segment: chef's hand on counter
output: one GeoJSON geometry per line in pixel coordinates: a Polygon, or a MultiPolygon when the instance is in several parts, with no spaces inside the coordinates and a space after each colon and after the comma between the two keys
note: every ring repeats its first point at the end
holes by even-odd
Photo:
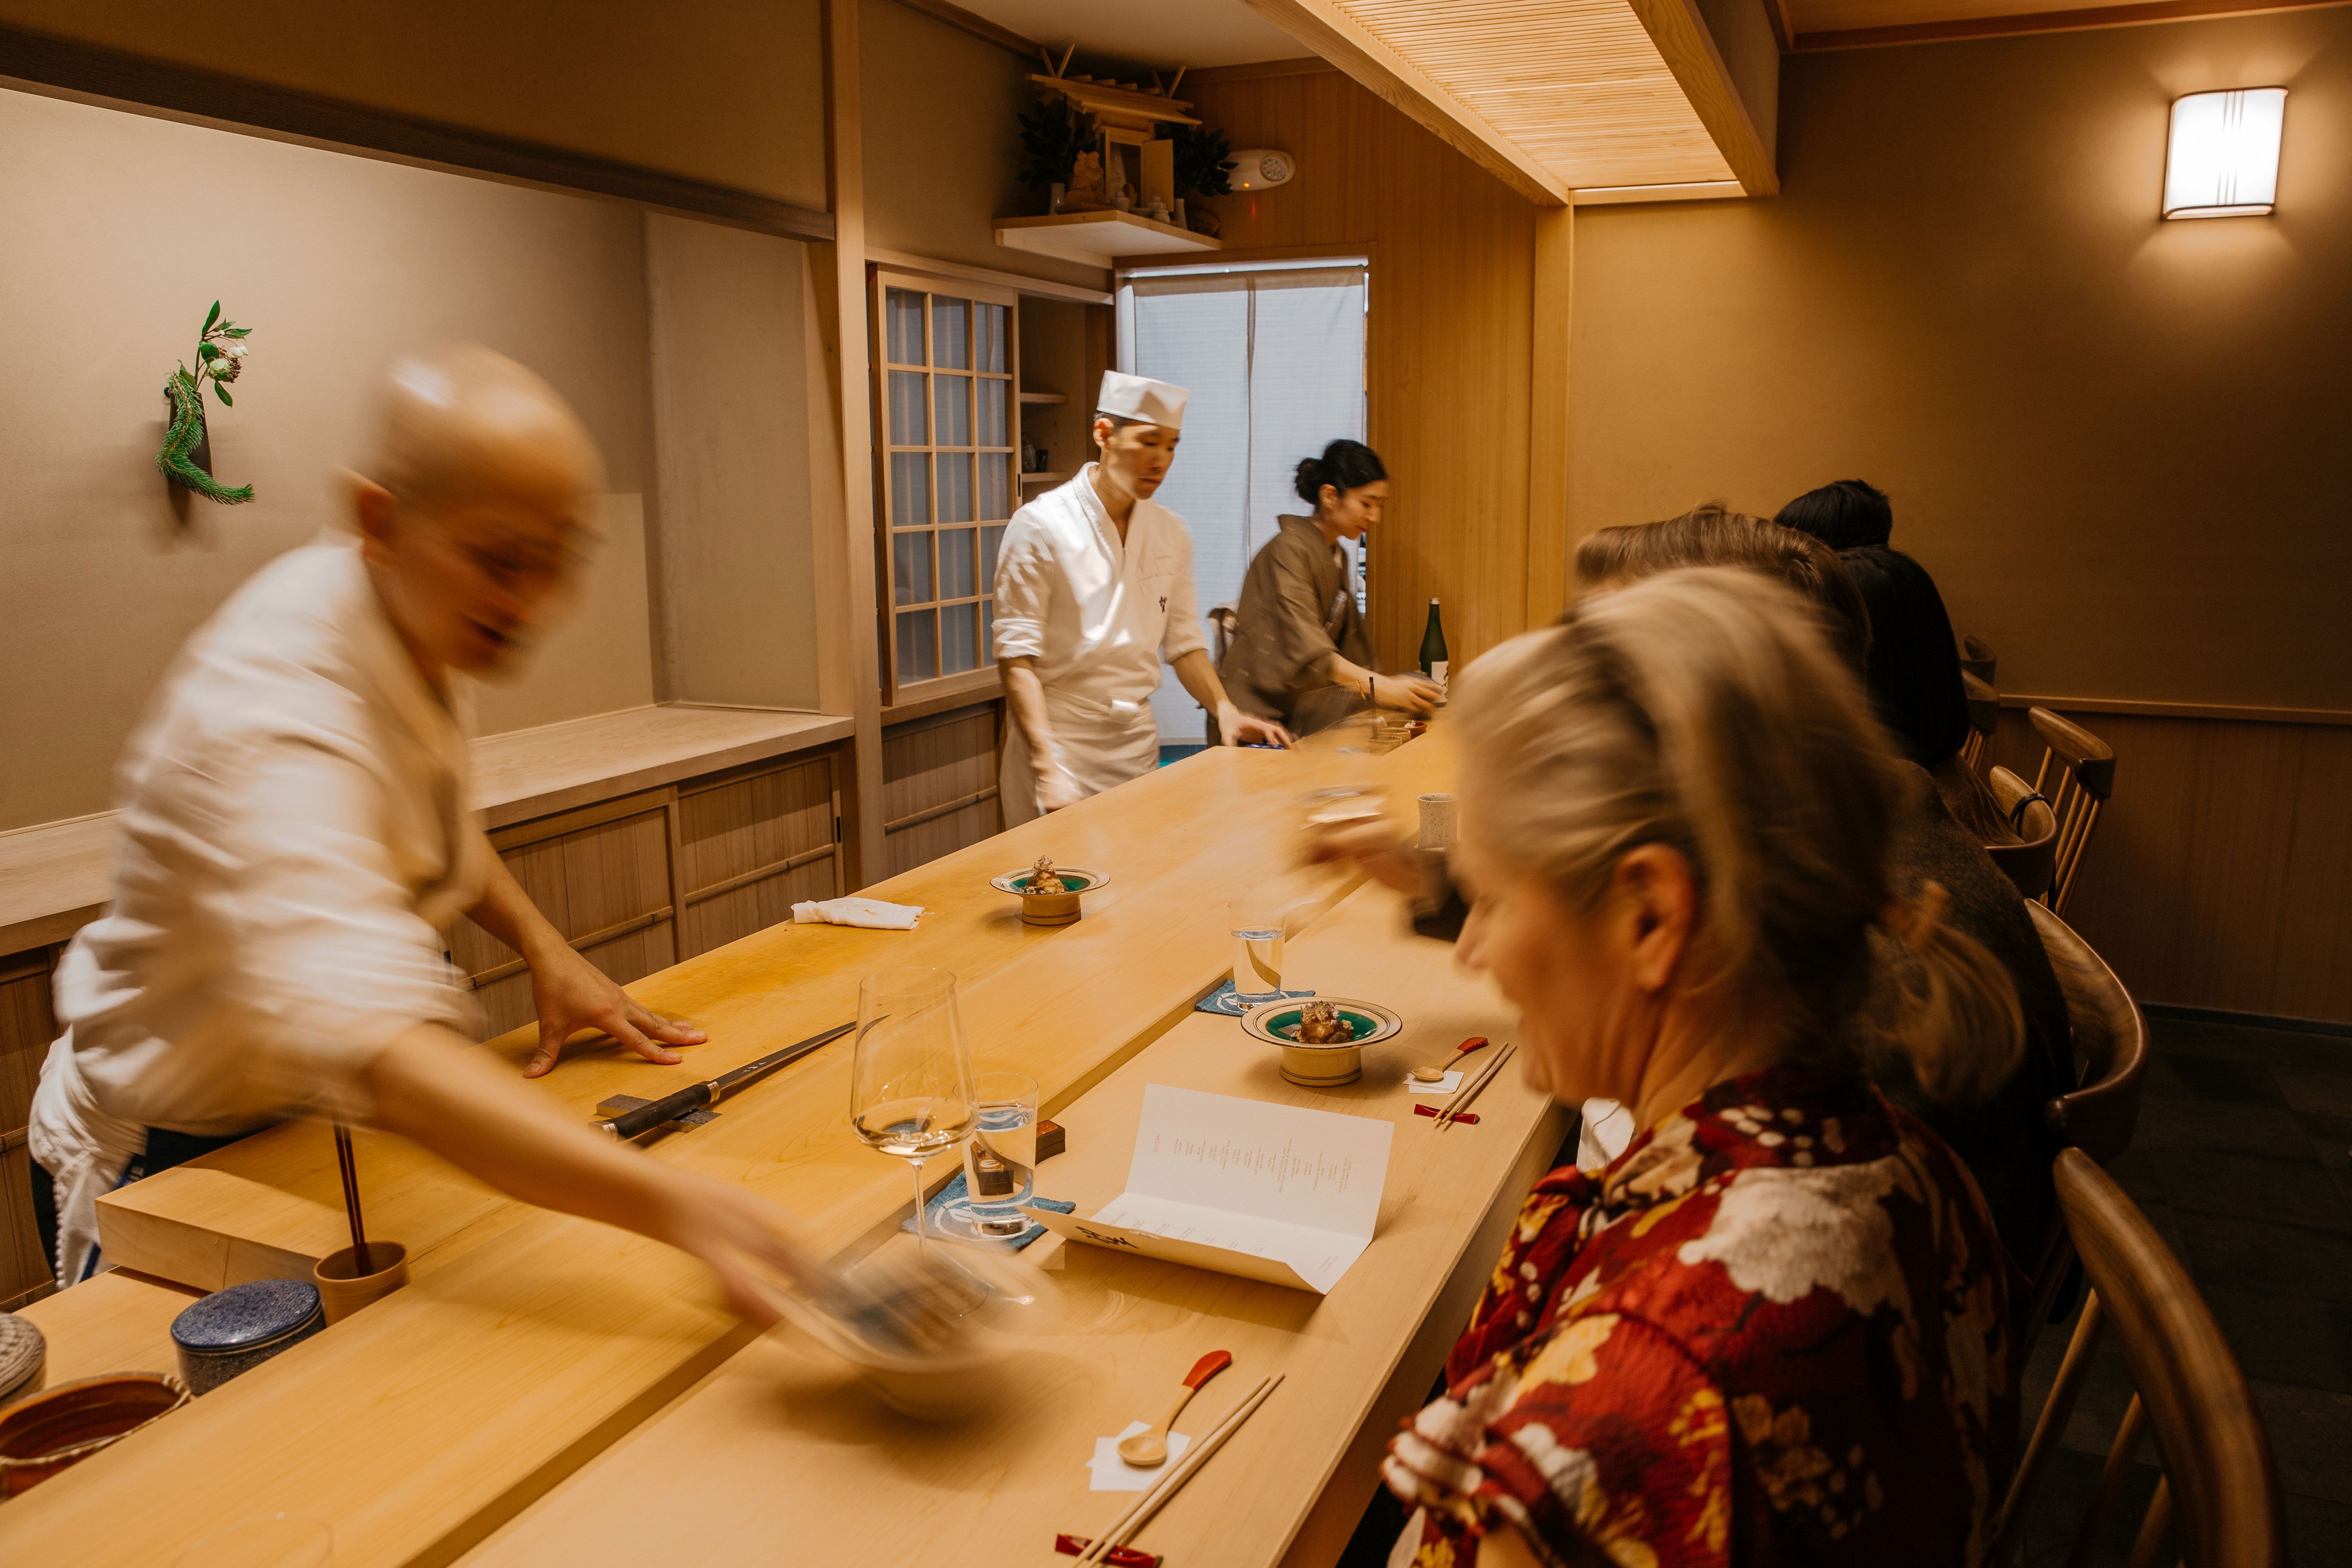
{"type": "Polygon", "coordinates": [[[667,1065],[683,1059],[670,1046],[698,1045],[708,1038],[703,1031],[652,1012],[627,995],[621,986],[559,938],[529,956],[541,1043],[525,1068],[525,1077],[540,1077],[554,1068],[565,1041],[584,1028],[601,1031],[646,1059],[667,1065]]]}
{"type": "Polygon", "coordinates": [[[1252,743],[1288,748],[1294,739],[1280,723],[1240,710],[1229,700],[1220,703],[1217,710],[1217,724],[1221,743],[1226,747],[1252,743]]]}
{"type": "Polygon", "coordinates": [[[667,1163],[589,1130],[546,1094],[518,1082],[493,1057],[443,1026],[419,1023],[398,1035],[373,1057],[362,1077],[373,1106],[373,1124],[407,1138],[516,1200],[619,1226],[679,1248],[709,1267],[736,1312],[763,1327],[779,1317],[759,1280],[763,1272],[798,1278],[810,1268],[793,1244],[784,1213],[741,1189],[667,1163]]]}

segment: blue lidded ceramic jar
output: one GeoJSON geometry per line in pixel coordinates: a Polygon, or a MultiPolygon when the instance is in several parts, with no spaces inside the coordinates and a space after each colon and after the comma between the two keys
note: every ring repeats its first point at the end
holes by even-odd
{"type": "Polygon", "coordinates": [[[236,1285],[206,1296],[180,1313],[170,1327],[184,1379],[196,1394],[205,1394],[316,1333],[326,1325],[318,1289],[305,1280],[265,1279],[236,1285]]]}

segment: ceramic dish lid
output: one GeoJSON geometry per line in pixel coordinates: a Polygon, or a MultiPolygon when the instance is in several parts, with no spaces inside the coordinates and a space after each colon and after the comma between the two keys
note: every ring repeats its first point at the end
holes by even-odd
{"type": "Polygon", "coordinates": [[[1390,1038],[1402,1030],[1402,1020],[1393,1011],[1377,1004],[1333,995],[1273,1001],[1256,1005],[1243,1016],[1244,1028],[1255,1038],[1291,1049],[1352,1049],[1390,1038]],[[1354,1037],[1345,1041],[1302,1045],[1297,1037],[1301,1014],[1314,1000],[1332,1003],[1339,1017],[1354,1026],[1354,1037]]]}
{"type": "Polygon", "coordinates": [[[263,1279],[233,1286],[205,1297],[180,1313],[172,1322],[171,1336],[179,1348],[198,1354],[236,1352],[264,1345],[307,1327],[322,1310],[318,1289],[305,1280],[263,1279]]]}
{"type": "Polygon", "coordinates": [[[5,1402],[39,1377],[45,1363],[46,1347],[44,1337],[34,1323],[13,1313],[0,1312],[0,1402],[5,1402]]]}

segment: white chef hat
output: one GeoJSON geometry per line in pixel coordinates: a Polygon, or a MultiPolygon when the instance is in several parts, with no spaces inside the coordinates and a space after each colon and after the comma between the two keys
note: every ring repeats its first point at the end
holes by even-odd
{"type": "Polygon", "coordinates": [[[1108,370],[1104,374],[1097,401],[1097,413],[1142,422],[1180,430],[1189,394],[1187,389],[1162,382],[1108,370]]]}

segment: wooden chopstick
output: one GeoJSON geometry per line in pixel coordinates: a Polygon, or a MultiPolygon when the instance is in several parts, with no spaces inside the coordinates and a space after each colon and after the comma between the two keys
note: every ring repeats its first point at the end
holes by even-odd
{"type": "Polygon", "coordinates": [[[1514,1048],[1507,1042],[1502,1051],[1488,1058],[1474,1075],[1470,1076],[1439,1109],[1439,1113],[1442,1118],[1466,1103],[1468,1098],[1502,1058],[1514,1048]]]}
{"type": "Polygon", "coordinates": [[[1161,1478],[1108,1530],[1095,1539],[1077,1559],[1077,1568],[1101,1564],[1110,1550],[1125,1544],[1280,1384],[1286,1374],[1277,1373],[1261,1381],[1231,1414],[1212,1431],[1190,1447],[1181,1462],[1161,1478]]]}
{"type": "Polygon", "coordinates": [[[1475,1099],[1500,1068],[1511,1059],[1516,1050],[1516,1044],[1507,1044],[1474,1081],[1465,1086],[1441,1111],[1436,1129],[1443,1130],[1452,1125],[1454,1121],[1475,1099]]]}

